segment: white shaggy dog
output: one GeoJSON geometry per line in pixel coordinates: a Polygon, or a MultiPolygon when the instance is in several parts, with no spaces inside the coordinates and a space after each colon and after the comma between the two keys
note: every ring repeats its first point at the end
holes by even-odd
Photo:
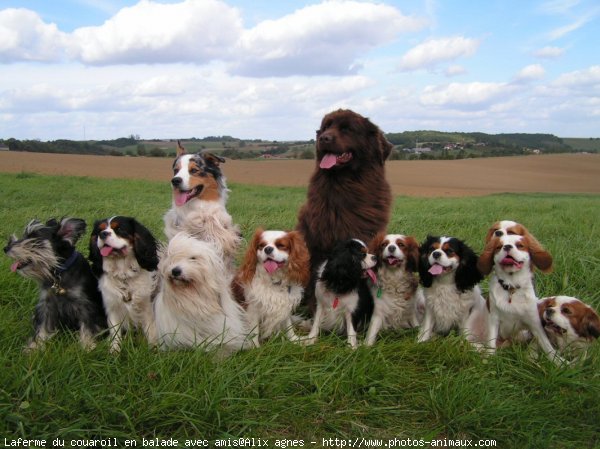
{"type": "Polygon", "coordinates": [[[162,287],[155,304],[156,327],[159,344],[164,348],[189,347],[203,347],[207,349],[218,347],[224,355],[242,349],[249,333],[242,308],[232,297],[230,283],[220,252],[211,244],[194,238],[185,233],[179,233],[172,238],[160,260],[159,270],[163,279],[162,287]]]}

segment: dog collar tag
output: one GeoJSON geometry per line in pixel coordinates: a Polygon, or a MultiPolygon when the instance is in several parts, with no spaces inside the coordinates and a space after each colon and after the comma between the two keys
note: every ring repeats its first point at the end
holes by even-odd
{"type": "Polygon", "coordinates": [[[376,296],[377,298],[381,298],[382,296],[382,287],[380,286],[379,285],[376,293],[376,296]]]}
{"type": "Polygon", "coordinates": [[[337,297],[336,296],[333,302],[333,306],[332,304],[333,309],[336,309],[338,307],[339,303],[339,298],[337,297]]]}

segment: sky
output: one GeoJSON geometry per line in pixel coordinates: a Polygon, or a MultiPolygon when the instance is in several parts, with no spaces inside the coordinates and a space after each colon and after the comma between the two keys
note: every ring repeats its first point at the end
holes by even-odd
{"type": "Polygon", "coordinates": [[[144,139],[168,139],[227,135],[244,139],[312,140],[324,114],[339,108],[349,108],[371,119],[386,133],[419,130],[500,133],[551,133],[561,137],[600,137],[600,3],[596,0],[411,0],[366,1],[350,0],[0,0],[0,138],[98,140],[137,135],[144,139]]]}

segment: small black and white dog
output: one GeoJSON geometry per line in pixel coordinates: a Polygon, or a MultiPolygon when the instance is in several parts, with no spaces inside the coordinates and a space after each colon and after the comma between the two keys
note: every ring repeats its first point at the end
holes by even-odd
{"type": "Polygon", "coordinates": [[[158,243],[149,230],[132,217],[116,216],[96,221],[90,238],[89,249],[89,256],[94,274],[98,277],[106,312],[111,340],[111,352],[119,352],[121,347],[121,332],[135,326],[140,328],[150,344],[156,344],[156,331],[153,310],[153,301],[159,289],[158,262],[158,243]]]}
{"type": "Polygon", "coordinates": [[[330,255],[319,269],[315,292],[317,303],[316,311],[312,328],[308,336],[304,340],[304,344],[312,344],[316,341],[321,329],[331,331],[345,329],[349,345],[353,348],[357,347],[357,331],[366,326],[373,312],[373,300],[367,278],[373,283],[377,282],[376,276],[373,270],[377,262],[377,257],[369,253],[365,243],[357,239],[351,239],[338,242],[334,247],[330,255]]]}
{"type": "Polygon", "coordinates": [[[445,335],[454,329],[459,330],[462,335],[476,347],[480,348],[486,337],[486,329],[488,312],[485,301],[481,294],[479,283],[483,278],[477,267],[478,256],[466,243],[457,238],[444,236],[428,236],[419,249],[419,269],[420,281],[423,287],[425,299],[425,312],[418,338],[419,342],[427,341],[435,334],[445,335]]]}
{"type": "Polygon", "coordinates": [[[4,249],[5,253],[15,261],[10,268],[24,277],[36,280],[40,287],[40,295],[33,317],[34,335],[28,346],[28,350],[40,347],[60,330],[64,328],[78,331],[81,344],[85,349],[92,349],[95,345],[93,337],[106,328],[106,318],[98,285],[87,260],[75,249],[75,245],[86,229],[86,221],[76,218],[64,218],[60,221],[51,218],[44,224],[36,220],[30,221],[25,228],[23,236],[20,240],[13,235],[4,249]]]}

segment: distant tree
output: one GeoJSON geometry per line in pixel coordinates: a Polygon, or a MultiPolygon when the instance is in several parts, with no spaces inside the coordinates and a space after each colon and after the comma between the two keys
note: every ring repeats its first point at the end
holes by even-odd
{"type": "Polygon", "coordinates": [[[141,156],[145,156],[147,153],[146,147],[145,145],[140,143],[141,144],[138,144],[136,149],[137,153],[137,155],[141,156]]]}

